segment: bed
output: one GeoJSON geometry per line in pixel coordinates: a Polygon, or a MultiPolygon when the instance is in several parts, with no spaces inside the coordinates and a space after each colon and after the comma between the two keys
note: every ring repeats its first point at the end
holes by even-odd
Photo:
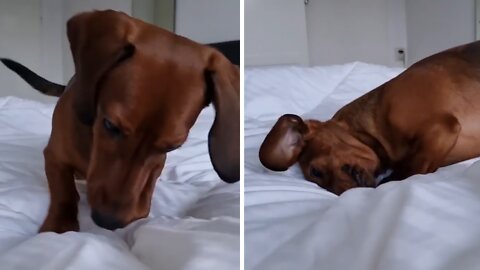
{"type": "Polygon", "coordinates": [[[76,183],[81,196],[79,211],[80,232],[70,232],[63,234],[48,233],[36,234],[46,214],[49,202],[49,194],[44,170],[42,151],[48,139],[51,128],[51,116],[55,105],[11,97],[0,98],[0,269],[43,269],[47,270],[66,269],[238,269],[240,255],[239,184],[225,184],[216,175],[209,160],[206,138],[214,116],[211,106],[202,112],[183,147],[169,154],[165,168],[156,185],[151,212],[148,218],[136,221],[125,228],[112,232],[98,227],[92,222],[85,194],[85,182],[80,181],[76,183]]]}
{"type": "Polygon", "coordinates": [[[297,164],[285,172],[273,172],[262,167],[258,158],[258,150],[264,138],[279,116],[285,113],[295,113],[305,118],[328,119],[342,106],[368,91],[399,74],[403,69],[355,62],[341,65],[317,67],[280,66],[248,68],[245,72],[245,269],[253,270],[310,269],[343,270],[347,269],[364,270],[386,269],[393,270],[452,270],[480,269],[480,162],[475,159],[442,168],[433,174],[413,176],[401,182],[391,182],[376,188],[356,188],[337,196],[303,179],[297,164]]]}

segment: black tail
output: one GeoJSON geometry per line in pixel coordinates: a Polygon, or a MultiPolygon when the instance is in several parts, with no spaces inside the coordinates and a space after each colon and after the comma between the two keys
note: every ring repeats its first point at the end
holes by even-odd
{"type": "Polygon", "coordinates": [[[0,61],[8,68],[16,73],[35,89],[39,91],[44,94],[51,96],[60,96],[64,92],[65,86],[54,83],[47,80],[41,77],[26,67],[19,63],[9,59],[4,58],[0,58],[0,61]]]}

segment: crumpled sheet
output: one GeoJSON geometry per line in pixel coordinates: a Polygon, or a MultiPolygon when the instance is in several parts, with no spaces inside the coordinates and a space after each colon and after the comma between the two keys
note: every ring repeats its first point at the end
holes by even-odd
{"type": "Polygon", "coordinates": [[[475,163],[476,159],[445,167],[432,174],[413,176],[401,182],[391,182],[376,188],[356,188],[337,196],[305,181],[297,165],[284,172],[273,172],[263,168],[258,159],[258,150],[264,138],[279,116],[285,113],[296,113],[305,118],[328,119],[342,106],[400,73],[403,69],[386,67],[356,62],[343,65],[309,68],[286,66],[247,69],[245,73],[245,128],[245,267],[250,270],[288,269],[363,270],[469,270],[480,269],[480,163],[475,163]]]}
{"type": "Polygon", "coordinates": [[[211,166],[207,146],[207,134],[213,120],[214,112],[212,108],[206,108],[189,134],[189,138],[182,148],[169,153],[165,168],[156,185],[150,216],[131,224],[125,228],[111,232],[96,226],[90,218],[90,212],[85,195],[85,183],[78,180],[77,185],[81,195],[79,210],[80,232],[70,232],[63,234],[37,232],[47,212],[49,201],[48,187],[44,171],[42,151],[48,139],[51,128],[51,117],[54,105],[10,97],[0,98],[0,269],[33,269],[37,270],[88,269],[238,269],[240,257],[239,183],[226,185],[218,177],[211,166]]]}

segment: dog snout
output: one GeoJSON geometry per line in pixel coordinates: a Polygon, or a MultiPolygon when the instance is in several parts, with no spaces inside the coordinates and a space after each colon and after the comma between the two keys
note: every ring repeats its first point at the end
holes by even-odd
{"type": "Polygon", "coordinates": [[[362,187],[366,186],[366,181],[365,181],[363,173],[361,171],[354,168],[352,172],[352,177],[357,184],[362,187]]]}
{"type": "Polygon", "coordinates": [[[344,164],[341,168],[341,170],[351,178],[358,186],[362,187],[366,187],[370,185],[369,180],[368,181],[369,176],[367,174],[363,169],[360,169],[355,166],[347,164],[344,164]]]}
{"type": "Polygon", "coordinates": [[[113,215],[107,213],[103,213],[96,210],[92,210],[91,217],[92,219],[95,223],[96,224],[101,227],[109,230],[113,230],[124,227],[124,223],[117,218],[113,215]]]}
{"type": "Polygon", "coordinates": [[[358,170],[353,166],[349,164],[344,164],[343,166],[342,164],[341,170],[351,178],[352,178],[353,181],[357,183],[357,185],[362,186],[363,186],[364,183],[362,175],[360,171],[358,170]]]}

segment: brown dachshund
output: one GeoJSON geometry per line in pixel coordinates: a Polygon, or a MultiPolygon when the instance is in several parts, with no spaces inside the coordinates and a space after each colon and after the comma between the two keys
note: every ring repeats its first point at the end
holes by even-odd
{"type": "Polygon", "coordinates": [[[261,146],[259,154],[261,163],[271,170],[284,171],[298,161],[306,179],[338,195],[353,187],[376,187],[376,177],[388,170],[392,172],[386,181],[401,180],[415,174],[423,174],[435,172],[439,167],[480,156],[480,41],[444,51],[417,62],[401,74],[343,107],[329,120],[324,122],[313,120],[304,121],[296,115],[285,115],[279,118],[261,146]]]}
{"type": "Polygon", "coordinates": [[[66,87],[49,82],[17,63],[3,58],[4,63],[37,89],[49,95],[61,95],[54,110],[52,132],[47,146],[44,151],[45,167],[51,198],[49,212],[39,232],[49,231],[60,232],[79,230],[77,215],[78,194],[74,182],[74,174],[85,175],[87,182],[87,195],[92,218],[97,225],[109,229],[121,228],[132,221],[148,215],[155,183],[163,168],[167,153],[181,146],[202,109],[212,102],[217,112],[208,136],[209,153],[214,168],[223,181],[231,183],[239,180],[239,130],[240,126],[239,79],[239,70],[218,51],[115,11],[95,11],[76,15],[67,22],[67,31],[75,66],[75,74],[66,87]]]}

